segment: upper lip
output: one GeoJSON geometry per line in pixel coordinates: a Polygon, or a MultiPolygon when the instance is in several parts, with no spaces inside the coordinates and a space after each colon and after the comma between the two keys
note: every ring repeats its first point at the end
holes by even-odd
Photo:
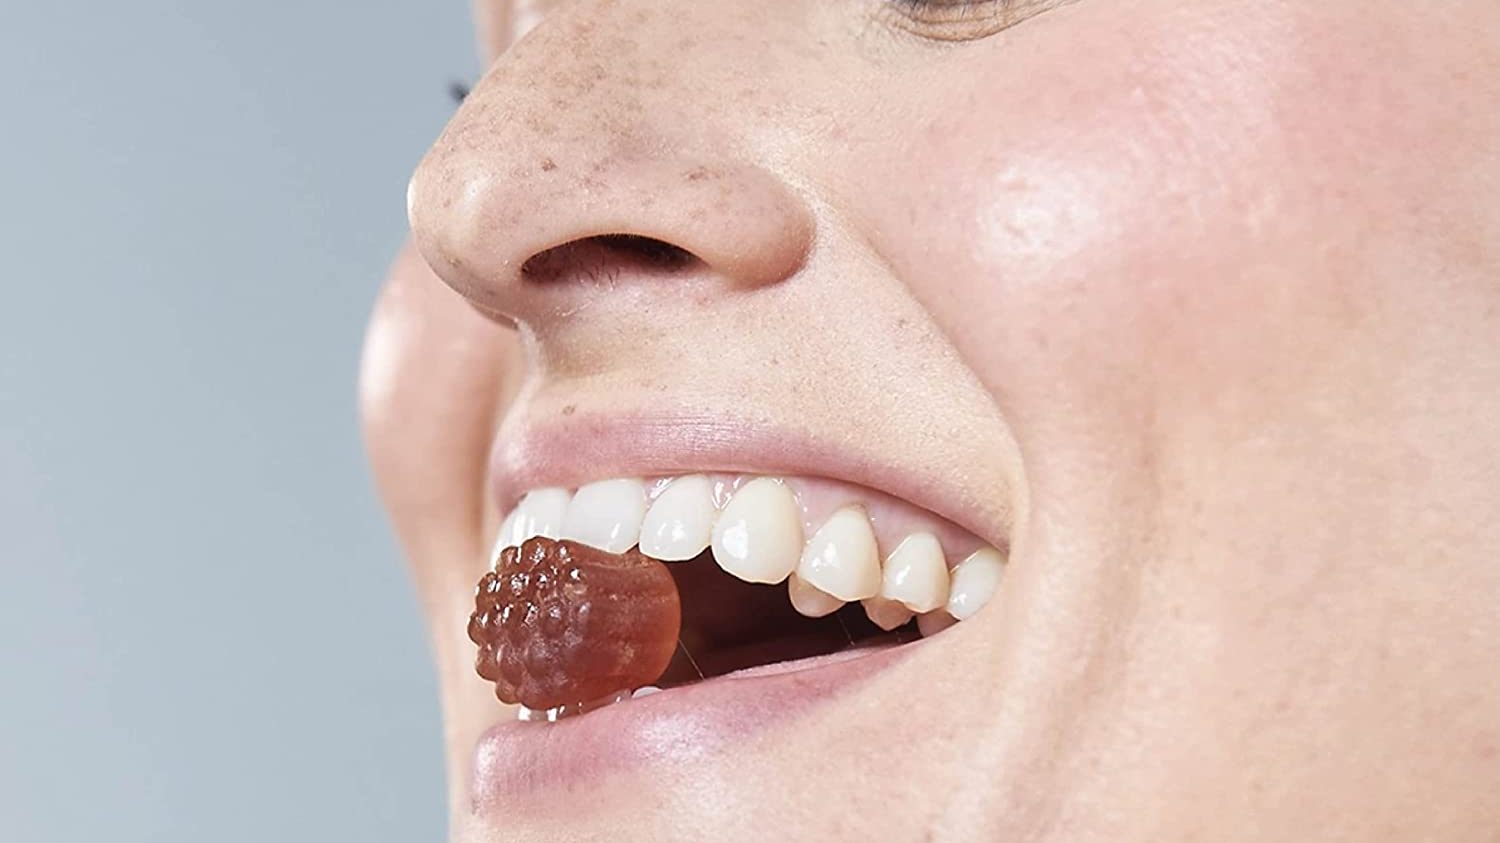
{"type": "Polygon", "coordinates": [[[1005,526],[965,506],[958,490],[936,478],[901,467],[896,460],[876,462],[859,457],[833,443],[817,441],[806,434],[780,426],[706,414],[659,413],[630,409],[605,414],[574,412],[571,407],[539,424],[515,406],[503,425],[490,455],[491,493],[502,512],[510,510],[527,491],[543,487],[574,487],[604,478],[624,476],[647,477],[709,471],[713,472],[819,476],[877,489],[941,516],[997,547],[1007,547],[1005,526]]]}

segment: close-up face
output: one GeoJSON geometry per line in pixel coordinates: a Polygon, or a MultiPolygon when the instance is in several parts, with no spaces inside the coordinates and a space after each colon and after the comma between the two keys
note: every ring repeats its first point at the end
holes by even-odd
{"type": "Polygon", "coordinates": [[[453,840],[1493,841],[1500,826],[1500,91],[1500,8],[1490,0],[1416,3],[1393,0],[588,0],[493,3],[475,9],[481,45],[493,61],[414,172],[407,198],[412,233],[370,321],[361,386],[368,450],[428,618],[442,692],[453,840]]]}

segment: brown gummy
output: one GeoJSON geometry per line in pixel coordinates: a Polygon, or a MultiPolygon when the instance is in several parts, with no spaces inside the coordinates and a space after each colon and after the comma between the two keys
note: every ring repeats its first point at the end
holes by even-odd
{"type": "Polygon", "coordinates": [[[476,589],[475,608],[468,625],[469,638],[479,647],[475,668],[481,677],[495,684],[496,696],[503,702],[540,710],[592,701],[654,683],[667,669],[677,644],[681,620],[679,594],[668,567],[633,550],[616,555],[570,541],[536,537],[503,551],[494,571],[484,574],[476,589]]]}

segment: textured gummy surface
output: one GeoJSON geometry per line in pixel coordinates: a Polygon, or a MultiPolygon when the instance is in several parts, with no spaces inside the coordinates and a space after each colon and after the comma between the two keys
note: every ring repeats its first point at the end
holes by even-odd
{"type": "Polygon", "coordinates": [[[504,551],[495,569],[480,580],[468,629],[469,638],[480,647],[475,667],[480,676],[494,683],[500,701],[539,710],[594,701],[616,693],[652,684],[665,672],[676,647],[682,615],[677,588],[666,566],[633,550],[616,555],[573,542],[537,537],[504,551]]]}

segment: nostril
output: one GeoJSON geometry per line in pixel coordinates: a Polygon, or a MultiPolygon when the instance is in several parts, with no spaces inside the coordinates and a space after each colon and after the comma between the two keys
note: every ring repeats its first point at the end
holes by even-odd
{"type": "Polygon", "coordinates": [[[627,234],[610,234],[593,238],[601,244],[616,251],[635,254],[641,259],[665,269],[672,270],[682,269],[696,262],[697,258],[691,253],[670,243],[649,237],[627,234]]]}
{"type": "Polygon", "coordinates": [[[670,243],[646,236],[617,233],[592,236],[576,240],[539,252],[525,261],[521,269],[523,277],[538,281],[558,281],[582,278],[596,281],[617,276],[621,271],[628,270],[654,275],[676,274],[702,263],[696,255],[670,243]]]}

